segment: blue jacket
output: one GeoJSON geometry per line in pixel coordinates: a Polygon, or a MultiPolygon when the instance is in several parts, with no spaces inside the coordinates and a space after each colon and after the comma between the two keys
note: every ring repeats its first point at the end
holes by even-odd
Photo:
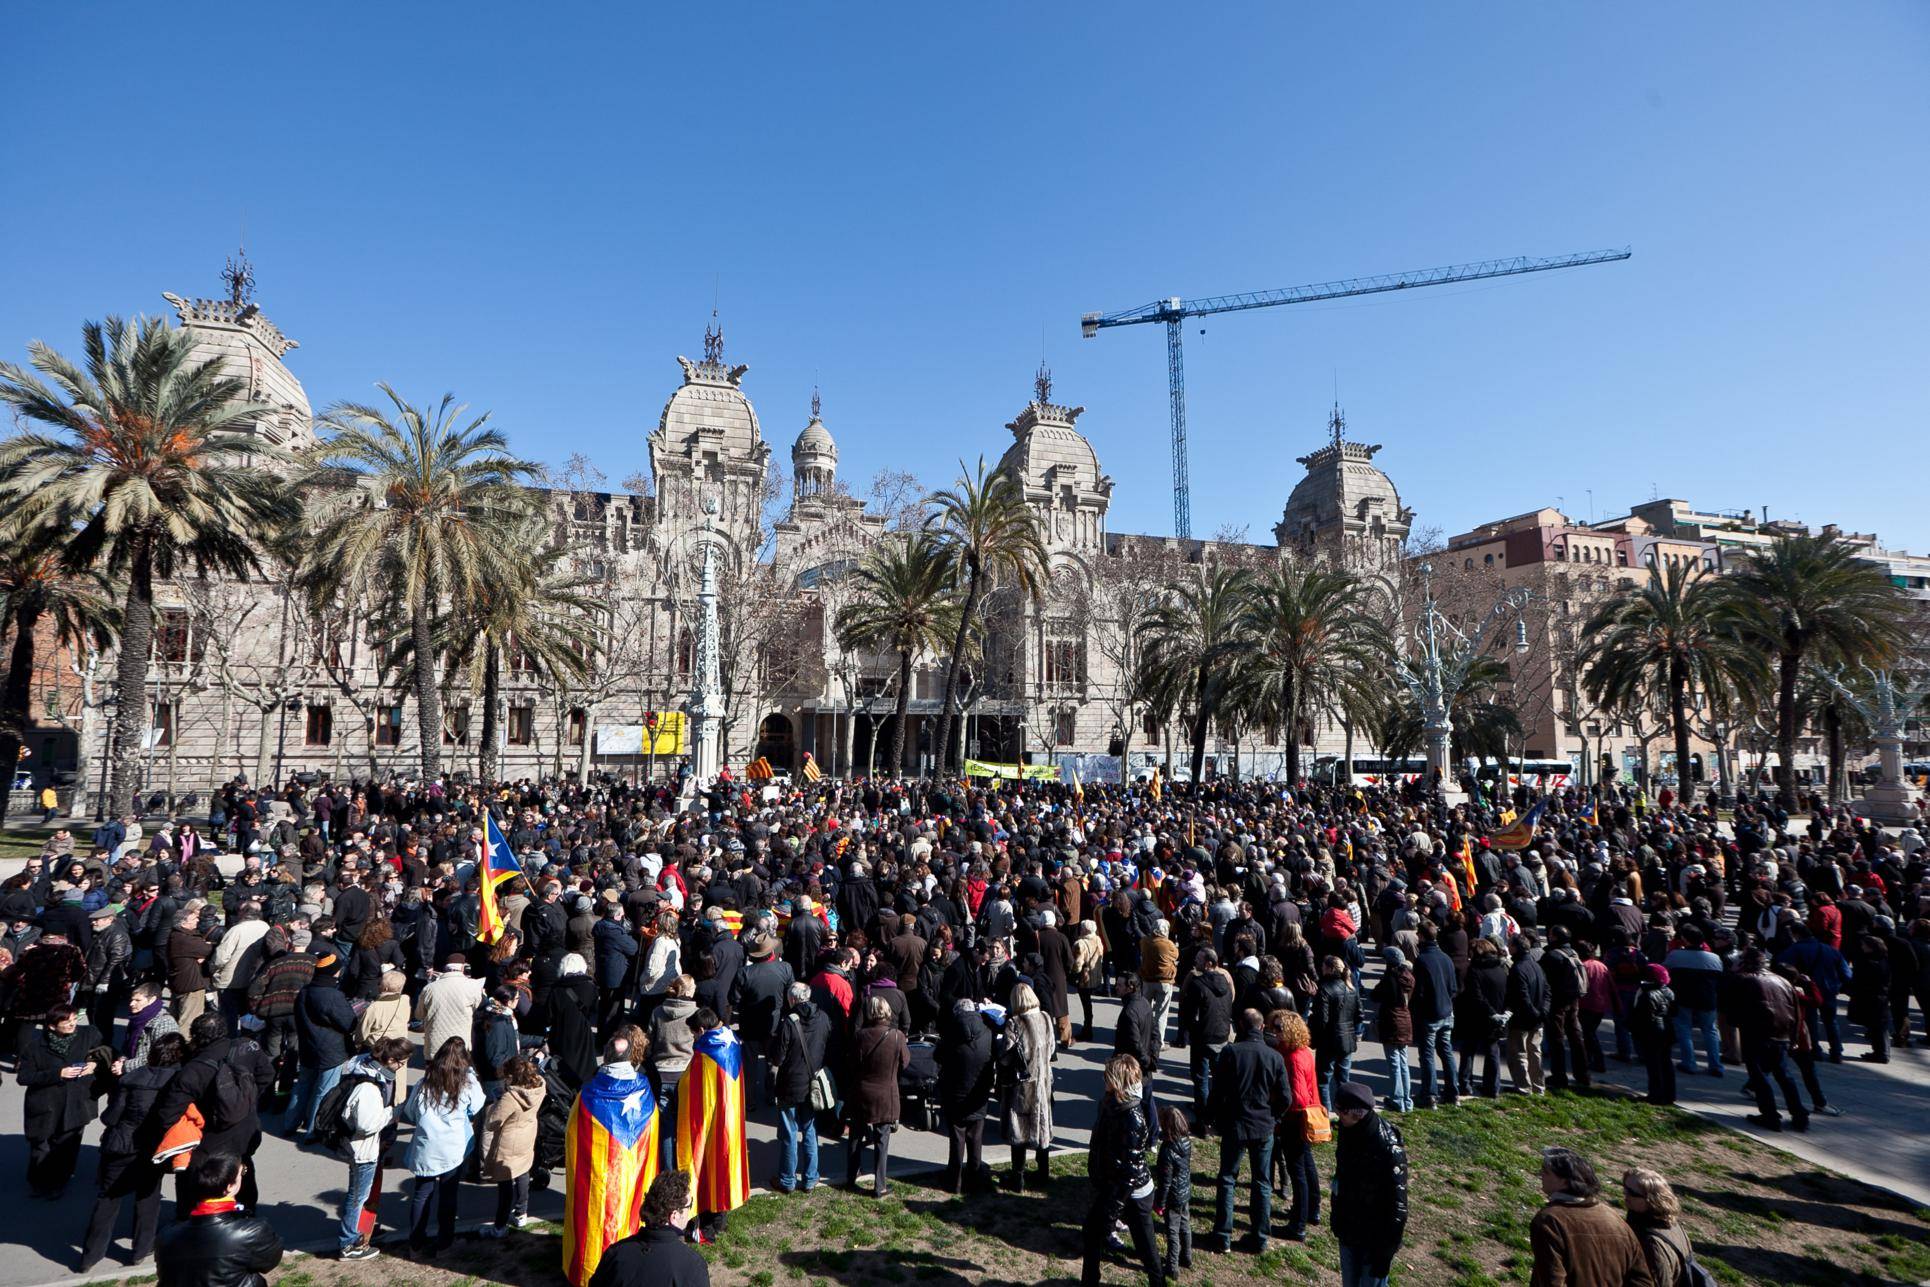
{"type": "Polygon", "coordinates": [[[300,1067],[327,1069],[338,1067],[349,1059],[348,1041],[357,1024],[357,1017],[352,1004],[335,981],[315,981],[302,988],[296,999],[294,1018],[300,1046],[300,1067]]]}
{"type": "Polygon", "coordinates": [[[1841,991],[1852,971],[1845,957],[1834,947],[1820,939],[1812,938],[1792,944],[1776,957],[1777,963],[1793,966],[1811,978],[1824,994],[1833,994],[1841,991]]]}
{"type": "Polygon", "coordinates": [[[627,926],[613,919],[597,920],[592,932],[594,948],[596,981],[599,988],[606,990],[622,988],[628,983],[631,965],[639,950],[637,941],[627,926]]]}

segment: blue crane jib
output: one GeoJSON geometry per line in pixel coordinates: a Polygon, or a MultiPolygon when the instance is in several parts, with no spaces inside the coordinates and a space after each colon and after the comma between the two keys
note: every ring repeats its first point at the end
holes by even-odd
{"type": "Polygon", "coordinates": [[[1155,322],[1166,323],[1173,458],[1175,534],[1184,540],[1191,537],[1189,480],[1181,325],[1185,318],[1336,299],[1613,262],[1631,258],[1631,248],[1538,258],[1522,256],[1277,289],[1211,297],[1187,301],[1174,297],[1111,314],[1085,313],[1081,320],[1082,335],[1089,339],[1105,328],[1155,322]]]}

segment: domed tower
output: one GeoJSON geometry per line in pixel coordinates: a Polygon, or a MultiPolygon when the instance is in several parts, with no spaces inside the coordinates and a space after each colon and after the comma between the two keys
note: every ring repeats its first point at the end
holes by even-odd
{"type": "Polygon", "coordinates": [[[835,441],[822,423],[820,395],[814,390],[809,422],[794,442],[791,450],[794,484],[794,500],[800,501],[835,494],[837,451],[835,441]]]}
{"type": "Polygon", "coordinates": [[[1309,555],[1322,554],[1358,571],[1375,573],[1396,565],[1414,513],[1402,505],[1394,483],[1371,462],[1381,445],[1346,441],[1344,416],[1336,403],[1329,424],[1330,441],[1326,446],[1297,460],[1308,472],[1290,494],[1281,521],[1273,528],[1280,547],[1309,555]]]}
{"type": "Polygon", "coordinates": [[[229,261],[223,273],[227,297],[220,299],[188,299],[168,292],[162,295],[175,309],[183,330],[192,335],[196,360],[217,360],[223,374],[244,384],[246,401],[262,408],[249,422],[246,431],[270,444],[292,450],[315,444],[311,405],[300,382],[283,362],[286,354],[299,345],[268,319],[254,299],[255,279],[252,267],[244,253],[229,261]]]}
{"type": "Polygon", "coordinates": [[[755,409],[740,387],[748,365],[725,365],[722,331],[714,323],[705,333],[704,359],[696,362],[679,355],[684,381],[667,402],[647,446],[657,490],[660,521],[674,532],[702,526],[707,498],[716,497],[720,503],[719,524],[727,533],[754,531],[763,501],[763,487],[772,451],[762,435],[755,409]]]}
{"type": "Polygon", "coordinates": [[[1034,397],[1007,427],[1015,440],[998,462],[998,470],[1014,478],[1037,515],[1049,549],[1096,553],[1104,549],[1106,519],[1114,481],[1103,473],[1091,443],[1074,425],[1085,408],[1053,403],[1051,374],[1042,364],[1034,380],[1034,397]]]}

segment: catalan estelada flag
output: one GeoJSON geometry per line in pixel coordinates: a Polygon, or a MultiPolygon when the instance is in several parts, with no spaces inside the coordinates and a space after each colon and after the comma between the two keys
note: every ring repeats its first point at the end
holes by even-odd
{"type": "Polygon", "coordinates": [[[478,920],[478,938],[483,943],[494,944],[501,938],[507,927],[497,903],[497,889],[502,883],[522,874],[520,865],[491,813],[484,809],[485,838],[478,864],[478,875],[480,883],[480,906],[478,920]]]}
{"type": "Polygon", "coordinates": [[[565,1275],[575,1287],[586,1287],[608,1247],[639,1230],[641,1202],[658,1171],[660,1125],[656,1101],[648,1080],[626,1065],[605,1065],[584,1085],[572,1110],[565,1138],[566,1185],[563,1248],[565,1275]]]}
{"type": "Polygon", "coordinates": [[[820,781],[823,775],[811,753],[805,752],[803,762],[802,774],[806,781],[814,783],[820,781]]]}
{"type": "Polygon", "coordinates": [[[1497,849],[1516,850],[1525,848],[1533,841],[1536,825],[1547,804],[1547,797],[1536,803],[1525,815],[1490,838],[1491,845],[1497,849]]]}
{"type": "Polygon", "coordinates": [[[743,1077],[743,1050],[736,1036],[726,1027],[706,1031],[695,1040],[691,1060],[678,1088],[676,1154],[678,1168],[692,1174],[692,1199],[696,1215],[727,1213],[744,1203],[750,1194],[743,1077]]]}

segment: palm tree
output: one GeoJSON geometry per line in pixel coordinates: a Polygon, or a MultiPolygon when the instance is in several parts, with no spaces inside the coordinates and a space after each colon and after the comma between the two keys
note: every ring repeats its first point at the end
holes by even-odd
{"type": "Polygon", "coordinates": [[[1799,682],[1797,698],[1801,723],[1821,728],[1824,736],[1827,766],[1827,793],[1832,805],[1848,798],[1845,764],[1849,742],[1863,742],[1871,732],[1863,713],[1844,691],[1819,666],[1807,665],[1799,682]]]}
{"type": "Polygon", "coordinates": [[[93,569],[71,574],[61,566],[60,530],[12,523],[0,535],[0,622],[14,633],[4,688],[0,690],[0,772],[6,772],[9,787],[23,747],[23,733],[32,723],[32,681],[36,663],[37,630],[42,620],[51,620],[57,643],[72,644],[88,638],[104,649],[113,639],[117,617],[104,579],[93,569]]]}
{"type": "Polygon", "coordinates": [[[857,597],[838,611],[834,626],[842,646],[850,650],[871,649],[895,652],[900,665],[894,722],[891,764],[894,772],[901,771],[914,658],[921,654],[937,654],[950,638],[956,650],[965,647],[959,623],[962,612],[952,593],[951,561],[933,533],[920,532],[890,537],[873,547],[853,572],[857,597]]]}
{"type": "Polygon", "coordinates": [[[935,494],[928,502],[932,509],[928,523],[949,566],[953,586],[963,588],[963,598],[947,668],[936,747],[939,767],[948,763],[952,749],[950,735],[966,633],[972,628],[984,594],[994,586],[1009,587],[1033,599],[1039,596],[1046,577],[1047,557],[1043,534],[1017,480],[1006,473],[989,473],[981,456],[974,475],[965,473],[961,461],[961,476],[953,488],[935,494]]]}
{"type": "Polygon", "coordinates": [[[1142,643],[1145,671],[1156,709],[1191,711],[1192,780],[1197,786],[1203,777],[1206,737],[1215,714],[1236,686],[1237,668],[1233,663],[1243,644],[1242,624],[1248,608],[1250,578],[1244,571],[1216,566],[1172,587],[1169,596],[1148,618],[1142,643]]]}
{"type": "Polygon", "coordinates": [[[241,575],[258,567],[257,541],[282,527],[292,510],[277,451],[243,430],[259,409],[245,402],[245,384],[221,373],[219,359],[196,360],[193,337],[156,319],[109,319],[83,326],[84,369],[41,342],[29,346],[31,366],[52,385],[14,364],[0,364],[0,399],[58,434],[24,433],[0,445],[0,492],[19,516],[63,529],[62,562],[69,571],[99,570],[123,585],[110,791],[118,809],[134,795],[150,712],[146,693],[154,614],[154,584],[184,566],[241,575]]]}
{"type": "MultiPolygon", "coordinates": [[[[498,713],[504,664],[549,687],[563,687],[584,677],[601,645],[596,625],[600,603],[591,590],[602,583],[564,566],[570,551],[551,542],[547,518],[534,508],[518,520],[506,543],[507,578],[481,585],[464,601],[437,617],[432,630],[433,646],[443,659],[445,674],[463,673],[482,704],[478,767],[480,779],[493,782],[498,765],[498,713]]],[[[412,668],[414,647],[407,631],[397,637],[389,657],[390,668],[412,668]]]]}
{"type": "Polygon", "coordinates": [[[1298,782],[1302,734],[1323,714],[1337,712],[1357,721],[1371,712],[1385,674],[1386,638],[1369,613],[1367,585],[1354,574],[1327,566],[1283,563],[1253,584],[1240,628],[1252,643],[1244,662],[1248,709],[1258,723],[1285,731],[1288,782],[1298,782]]]}
{"type": "Polygon", "coordinates": [[[504,435],[488,426],[488,413],[464,421],[468,411],[447,394],[436,407],[412,406],[383,383],[390,408],[344,402],[329,410],[321,422],[330,435],[317,448],[302,488],[309,497],[315,529],[299,578],[315,603],[372,601],[391,609],[409,630],[410,665],[421,738],[421,775],[430,780],[441,772],[442,709],[436,674],[435,621],[444,601],[464,613],[480,596],[517,582],[516,535],[534,505],[527,487],[540,467],[511,455],[504,435]]]}
{"type": "Polygon", "coordinates": [[[1731,594],[1715,577],[1703,574],[1700,566],[1673,565],[1653,571],[1646,584],[1603,602],[1583,627],[1584,644],[1578,661],[1583,690],[1598,708],[1622,707],[1647,690],[1664,696],[1674,744],[1679,797],[1685,806],[1693,802],[1694,782],[1690,769],[1691,708],[1696,700],[1730,688],[1729,676],[1744,676],[1760,666],[1760,655],[1742,639],[1731,594]]]}
{"type": "Polygon", "coordinates": [[[1779,799],[1785,809],[1796,809],[1794,758],[1800,713],[1798,690],[1806,661],[1830,666],[1882,661],[1904,643],[1904,598],[1885,573],[1864,558],[1836,531],[1778,536],[1771,546],[1749,553],[1737,572],[1722,582],[1733,597],[1744,640],[1775,661],[1777,673],[1777,729],[1779,799]]]}

